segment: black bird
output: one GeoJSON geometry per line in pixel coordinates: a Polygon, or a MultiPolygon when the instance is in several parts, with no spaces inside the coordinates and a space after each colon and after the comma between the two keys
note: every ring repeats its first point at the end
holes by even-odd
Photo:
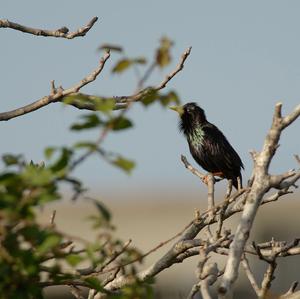
{"type": "Polygon", "coordinates": [[[222,177],[232,181],[233,186],[238,190],[238,178],[240,181],[240,186],[242,186],[241,168],[244,168],[243,164],[239,156],[219,129],[211,123],[207,121],[204,110],[195,103],[188,103],[182,106],[169,107],[173,110],[177,111],[179,114],[181,119],[179,125],[181,130],[186,137],[189,145],[190,152],[195,160],[202,168],[216,176],[222,177]]]}

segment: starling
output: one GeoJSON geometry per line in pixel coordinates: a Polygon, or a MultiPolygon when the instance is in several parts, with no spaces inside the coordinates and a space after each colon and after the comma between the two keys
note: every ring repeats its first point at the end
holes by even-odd
{"type": "Polygon", "coordinates": [[[169,107],[179,113],[181,119],[179,125],[181,130],[186,137],[189,145],[190,152],[194,159],[202,168],[216,176],[222,177],[232,181],[233,186],[238,190],[238,178],[240,181],[240,186],[242,186],[241,168],[244,168],[243,164],[239,156],[219,129],[211,123],[207,121],[204,110],[195,103],[188,103],[182,106],[169,107]]]}

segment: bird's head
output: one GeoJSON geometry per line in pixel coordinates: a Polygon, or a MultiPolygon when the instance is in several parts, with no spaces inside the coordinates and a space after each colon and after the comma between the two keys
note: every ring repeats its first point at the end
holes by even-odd
{"type": "Polygon", "coordinates": [[[183,126],[190,124],[198,125],[207,122],[204,110],[195,103],[191,102],[186,104],[182,106],[173,106],[169,108],[179,113],[182,123],[183,126]]]}

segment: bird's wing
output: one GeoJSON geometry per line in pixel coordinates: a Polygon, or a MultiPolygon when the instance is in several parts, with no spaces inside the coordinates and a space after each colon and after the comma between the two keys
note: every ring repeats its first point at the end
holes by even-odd
{"type": "Polygon", "coordinates": [[[221,169],[226,173],[234,175],[239,175],[241,166],[243,169],[243,164],[239,156],[236,151],[235,151],[221,131],[215,126],[212,124],[208,124],[202,128],[204,132],[204,136],[203,150],[205,150],[207,159],[211,160],[212,165],[213,163],[217,168],[221,169]]]}

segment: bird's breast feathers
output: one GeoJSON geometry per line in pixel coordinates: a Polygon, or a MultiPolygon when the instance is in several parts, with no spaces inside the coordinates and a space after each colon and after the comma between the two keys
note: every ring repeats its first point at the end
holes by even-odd
{"type": "Polygon", "coordinates": [[[192,146],[197,147],[202,145],[203,143],[205,134],[203,128],[201,126],[197,126],[199,127],[194,128],[192,132],[190,132],[187,136],[188,141],[192,146]]]}

